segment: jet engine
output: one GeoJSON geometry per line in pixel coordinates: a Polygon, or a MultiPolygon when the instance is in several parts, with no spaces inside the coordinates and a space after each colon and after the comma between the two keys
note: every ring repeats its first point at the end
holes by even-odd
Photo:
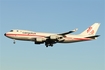
{"type": "Polygon", "coordinates": [[[46,39],[44,38],[35,38],[35,44],[39,44],[44,43],[46,39]]]}
{"type": "Polygon", "coordinates": [[[63,36],[59,36],[57,39],[58,42],[60,42],[64,41],[64,37],[63,36]]]}
{"type": "Polygon", "coordinates": [[[51,34],[50,39],[55,40],[57,39],[57,35],[52,35],[51,34]]]}
{"type": "Polygon", "coordinates": [[[50,39],[55,40],[59,42],[63,41],[64,39],[64,37],[60,35],[52,35],[51,34],[50,39]]]}
{"type": "Polygon", "coordinates": [[[64,38],[60,39],[57,39],[59,43],[60,42],[64,41],[64,38]]]}

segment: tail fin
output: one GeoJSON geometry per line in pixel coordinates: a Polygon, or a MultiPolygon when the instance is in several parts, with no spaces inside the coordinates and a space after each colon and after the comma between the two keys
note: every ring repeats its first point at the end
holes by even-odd
{"type": "Polygon", "coordinates": [[[100,25],[99,23],[94,23],[94,24],[81,33],[80,35],[95,35],[100,25]]]}

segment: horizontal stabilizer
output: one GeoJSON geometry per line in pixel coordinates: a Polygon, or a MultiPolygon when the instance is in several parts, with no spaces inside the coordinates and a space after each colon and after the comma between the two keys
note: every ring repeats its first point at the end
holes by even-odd
{"type": "Polygon", "coordinates": [[[94,38],[101,36],[99,35],[95,35],[93,36],[86,37],[84,38],[89,38],[96,39],[94,38]]]}

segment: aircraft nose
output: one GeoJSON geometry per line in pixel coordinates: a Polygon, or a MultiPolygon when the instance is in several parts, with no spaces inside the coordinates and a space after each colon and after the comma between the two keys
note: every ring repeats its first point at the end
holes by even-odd
{"type": "Polygon", "coordinates": [[[6,33],[3,35],[6,36],[6,33]]]}

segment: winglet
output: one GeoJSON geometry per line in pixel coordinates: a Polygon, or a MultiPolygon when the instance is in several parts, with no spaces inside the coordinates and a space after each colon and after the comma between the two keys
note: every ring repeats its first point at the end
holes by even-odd
{"type": "Polygon", "coordinates": [[[74,32],[78,30],[78,28],[77,28],[71,31],[73,31],[74,32]]]}

